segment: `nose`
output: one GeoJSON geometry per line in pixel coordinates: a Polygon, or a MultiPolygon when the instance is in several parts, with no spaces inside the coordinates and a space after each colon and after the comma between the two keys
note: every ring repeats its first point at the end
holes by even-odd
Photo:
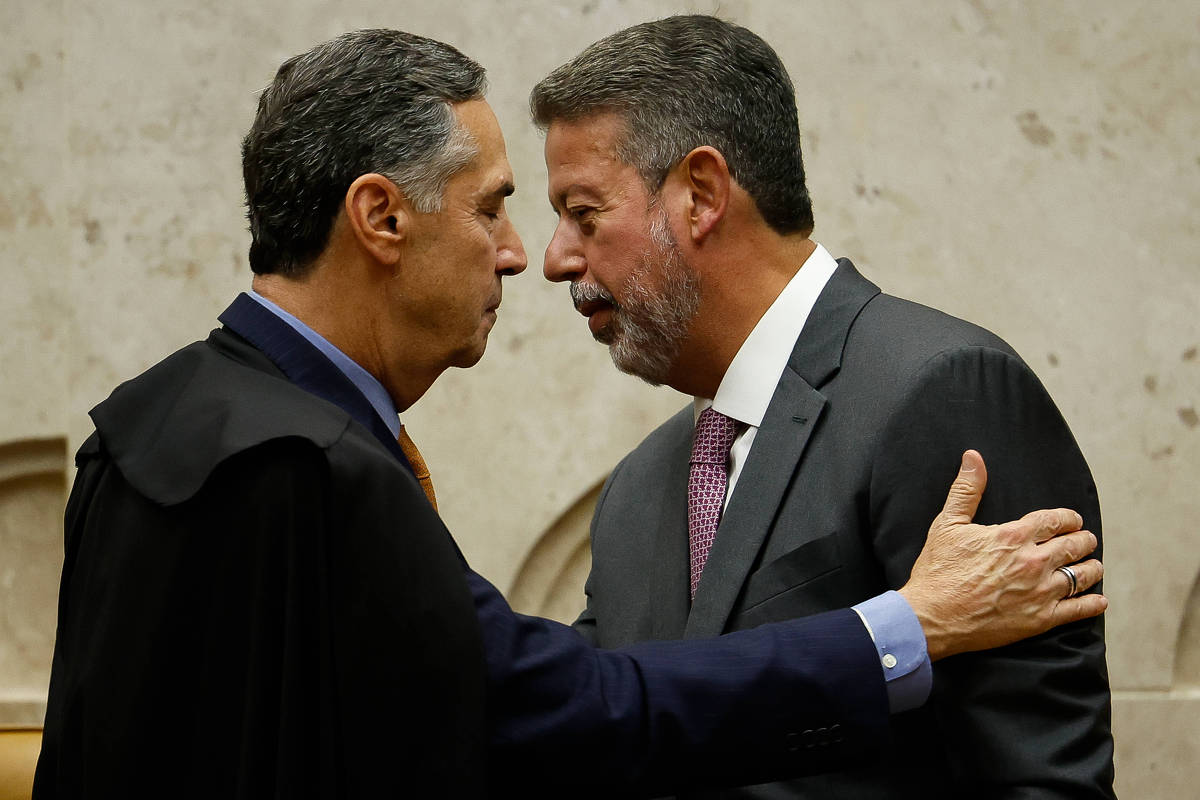
{"type": "Polygon", "coordinates": [[[543,273],[547,280],[553,282],[574,281],[581,277],[586,270],[586,263],[566,228],[565,221],[560,221],[545,251],[543,273]]]}
{"type": "Polygon", "coordinates": [[[527,268],[527,256],[521,239],[511,221],[506,220],[507,226],[507,234],[500,243],[497,250],[497,273],[507,276],[514,276],[519,274],[527,268]]]}

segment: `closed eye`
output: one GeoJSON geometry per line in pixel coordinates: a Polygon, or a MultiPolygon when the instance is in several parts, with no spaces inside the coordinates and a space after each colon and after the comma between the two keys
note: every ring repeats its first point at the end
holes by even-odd
{"type": "Polygon", "coordinates": [[[479,207],[478,212],[481,215],[487,220],[489,224],[498,221],[504,212],[504,205],[502,200],[498,203],[489,203],[479,207]]]}
{"type": "Polygon", "coordinates": [[[585,224],[590,222],[595,213],[595,209],[591,207],[583,206],[570,207],[567,212],[570,217],[580,224],[585,224]]]}

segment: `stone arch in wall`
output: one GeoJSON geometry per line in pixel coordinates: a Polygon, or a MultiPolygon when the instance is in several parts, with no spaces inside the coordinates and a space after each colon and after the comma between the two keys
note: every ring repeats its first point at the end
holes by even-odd
{"type": "Polygon", "coordinates": [[[0,444],[0,726],[40,725],[43,718],[56,623],[58,586],[63,554],[62,518],[66,491],[67,441],[63,437],[18,440],[0,444]]]}
{"type": "Polygon", "coordinates": [[[518,571],[507,596],[513,608],[521,612],[545,617],[566,623],[572,622],[584,607],[583,587],[591,566],[589,526],[592,514],[604,483],[603,477],[576,499],[539,538],[529,552],[518,571]]]}
{"type": "Polygon", "coordinates": [[[1195,579],[1185,607],[1176,642],[1172,689],[1200,689],[1200,572],[1195,579]]]}

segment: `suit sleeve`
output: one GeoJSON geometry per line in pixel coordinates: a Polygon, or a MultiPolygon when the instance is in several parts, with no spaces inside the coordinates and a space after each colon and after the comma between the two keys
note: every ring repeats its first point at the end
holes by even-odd
{"type": "Polygon", "coordinates": [[[887,699],[875,649],[857,616],[849,609],[706,640],[643,643],[619,650],[598,650],[565,625],[514,613],[496,590],[478,575],[470,573],[488,664],[492,789],[496,796],[547,797],[615,797],[651,796],[698,786],[732,785],[841,768],[872,759],[887,730],[887,699]]]}
{"type": "MultiPolygon", "coordinates": [[[[998,348],[972,347],[939,353],[919,370],[877,442],[870,491],[872,545],[893,587],[906,582],[930,521],[944,501],[944,490],[955,475],[962,450],[976,448],[987,463],[989,481],[975,521],[1000,523],[1039,508],[1070,506],[1083,516],[1085,527],[1100,537],[1101,523],[1095,486],[1086,463],[1065,421],[1032,371],[1015,354],[998,348]]],[[[1112,797],[1113,745],[1110,730],[1110,704],[1102,617],[1057,628],[1043,635],[997,650],[957,655],[935,664],[931,701],[957,781],[979,787],[978,797],[1029,798],[1112,797]]]]}

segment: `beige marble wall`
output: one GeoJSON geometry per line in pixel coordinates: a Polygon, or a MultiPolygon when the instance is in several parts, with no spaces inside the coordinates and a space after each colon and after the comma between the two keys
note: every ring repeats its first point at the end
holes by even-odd
{"type": "MultiPolygon", "coordinates": [[[[46,458],[69,476],[65,458],[90,430],[85,412],[117,383],[211,328],[214,316],[247,279],[237,150],[259,89],[282,59],[347,28],[398,26],[453,43],[490,68],[493,104],[507,133],[519,189],[511,208],[532,257],[530,271],[511,283],[487,356],[471,373],[448,373],[408,418],[436,475],[443,513],[474,565],[527,607],[569,617],[578,605],[588,499],[608,468],[683,399],[615,374],[558,288],[539,279],[540,253],[551,233],[539,139],[526,122],[525,96],[533,82],[593,39],[631,23],[680,10],[713,11],[715,2],[556,2],[461,0],[448,12],[431,3],[293,0],[255,3],[58,0],[0,4],[0,276],[0,313],[8,323],[0,348],[0,447],[9,469],[0,478],[0,709],[17,722],[44,686],[60,535],[61,478],[47,477],[46,458]]],[[[1200,549],[1195,531],[1200,447],[1200,9],[1180,1],[945,2],[725,1],[720,12],[764,34],[778,48],[797,84],[820,242],[854,261],[886,289],[980,322],[1006,337],[1033,364],[1064,411],[1093,466],[1105,512],[1109,636],[1120,788],[1125,797],[1186,796],[1200,779],[1193,752],[1200,735],[1200,549]]]]}

